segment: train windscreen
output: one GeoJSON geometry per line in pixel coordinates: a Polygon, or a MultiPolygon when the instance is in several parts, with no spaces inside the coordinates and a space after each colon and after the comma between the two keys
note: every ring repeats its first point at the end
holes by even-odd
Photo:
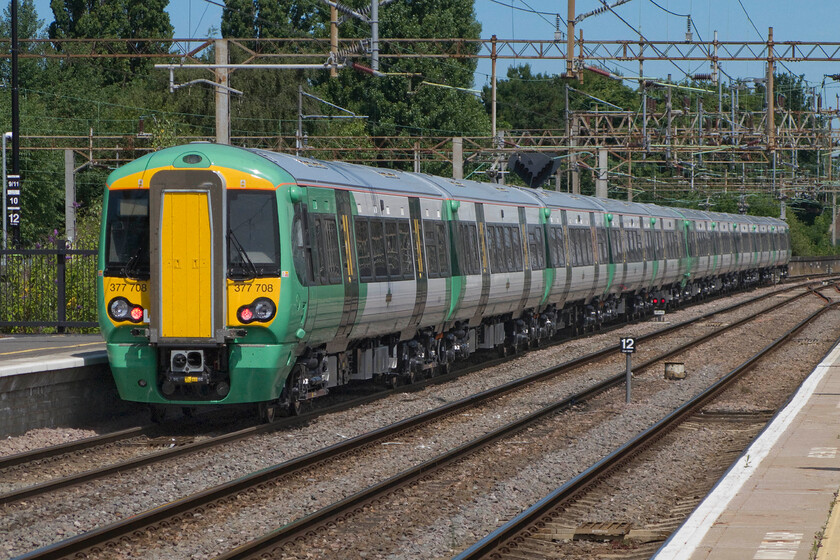
{"type": "Polygon", "coordinates": [[[116,190],[110,192],[106,217],[106,238],[104,275],[146,280],[149,278],[149,190],[116,190]]]}
{"type": "Polygon", "coordinates": [[[280,252],[278,214],[275,191],[244,191],[228,190],[228,276],[235,279],[276,276],[280,276],[280,252]]]}

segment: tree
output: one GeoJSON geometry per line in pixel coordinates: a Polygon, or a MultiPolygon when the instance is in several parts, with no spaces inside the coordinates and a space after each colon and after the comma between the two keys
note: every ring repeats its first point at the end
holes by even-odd
{"type": "MultiPolygon", "coordinates": [[[[51,0],[51,6],[55,19],[49,26],[49,36],[54,39],[71,38],[111,38],[126,39],[159,38],[165,39],[172,38],[173,30],[168,14],[165,9],[170,0],[146,0],[139,2],[132,0],[51,0]]],[[[137,59],[105,60],[97,64],[101,84],[125,83],[138,74],[147,73],[152,65],[151,61],[137,59]]],[[[134,52],[146,53],[166,51],[166,44],[146,41],[129,42],[120,50],[125,53],[134,52]]],[[[72,50],[73,46],[64,46],[65,50],[72,50]]]]}
{"type": "MultiPolygon", "coordinates": [[[[476,59],[444,59],[428,57],[381,60],[381,70],[387,75],[379,77],[344,69],[335,80],[322,75],[315,80],[328,99],[359,114],[369,115],[368,132],[374,135],[403,135],[420,133],[440,136],[489,134],[489,120],[479,99],[469,93],[456,88],[471,88],[476,64],[476,59]]],[[[468,39],[478,38],[481,28],[475,17],[472,0],[421,0],[414,2],[397,2],[381,7],[379,36],[388,38],[457,37],[468,39]]],[[[342,26],[341,35],[363,37],[371,35],[369,25],[352,19],[342,26]]],[[[440,47],[429,45],[415,45],[413,51],[422,54],[435,54],[440,47]]],[[[382,47],[382,54],[386,55],[407,48],[391,43],[382,47]]],[[[460,45],[461,50],[477,52],[477,44],[460,45]]],[[[367,3],[357,2],[354,7],[359,10],[367,3]]]]}
{"type": "Polygon", "coordinates": [[[225,0],[225,5],[222,15],[221,32],[223,37],[246,38],[257,37],[256,21],[256,6],[253,0],[225,0]]]}
{"type": "MultiPolygon", "coordinates": [[[[591,72],[583,72],[583,84],[559,76],[540,73],[533,75],[529,64],[508,68],[507,79],[497,80],[497,117],[500,128],[541,130],[552,129],[565,129],[566,84],[575,89],[569,93],[569,105],[571,110],[583,110],[594,106],[605,106],[591,98],[598,98],[628,110],[639,108],[640,100],[638,93],[624,85],[622,81],[591,72]]],[[[491,88],[485,85],[482,95],[488,114],[491,110],[491,88]]]]}
{"type": "MultiPolygon", "coordinates": [[[[18,23],[17,27],[19,39],[34,39],[43,37],[42,29],[44,25],[44,20],[39,19],[34,4],[34,0],[22,0],[18,7],[18,23]]],[[[19,58],[18,69],[18,78],[20,88],[24,89],[33,87],[39,71],[42,66],[40,61],[36,59],[19,58]]],[[[11,37],[11,1],[3,13],[3,17],[0,21],[0,36],[11,37]]],[[[19,43],[19,54],[41,54],[45,47],[38,44],[28,43],[19,43]]],[[[0,66],[1,79],[8,84],[11,80],[11,60],[4,58],[0,66]]],[[[10,54],[10,47],[3,54],[10,54]]]]}

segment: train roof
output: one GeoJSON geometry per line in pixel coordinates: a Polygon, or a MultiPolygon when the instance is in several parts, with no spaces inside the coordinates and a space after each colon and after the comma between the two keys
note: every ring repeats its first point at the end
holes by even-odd
{"type": "Polygon", "coordinates": [[[518,204],[536,206],[542,205],[530,189],[523,189],[512,186],[481,182],[467,179],[453,179],[425,174],[418,175],[438,186],[446,192],[453,198],[475,202],[486,202],[500,204],[518,204]]]}
{"type": "Polygon", "coordinates": [[[327,162],[304,157],[258,149],[252,149],[252,151],[284,169],[300,184],[322,185],[327,186],[376,188],[378,190],[429,197],[442,198],[446,196],[445,192],[414,174],[390,169],[380,169],[343,162],[327,162]]]}
{"type": "Polygon", "coordinates": [[[611,213],[645,215],[644,216],[650,215],[650,211],[645,205],[633,202],[623,200],[613,199],[595,198],[594,201],[606,211],[611,213]]]}
{"type": "Polygon", "coordinates": [[[108,180],[109,185],[115,180],[128,174],[161,166],[183,167],[179,158],[184,154],[194,152],[207,156],[211,163],[218,165],[240,164],[251,173],[276,181],[293,180],[297,183],[374,190],[382,192],[442,199],[447,198],[486,203],[550,207],[595,212],[607,212],[716,221],[742,224],[767,225],[788,229],[787,222],[777,218],[730,214],[598,198],[583,195],[482,182],[466,179],[453,179],[424,174],[377,168],[342,162],[330,162],[260,149],[250,149],[206,143],[193,143],[162,150],[142,157],[112,172],[108,180]],[[260,165],[259,161],[266,161],[276,167],[260,165]]]}
{"type": "Polygon", "coordinates": [[[646,204],[650,211],[651,215],[659,217],[679,218],[683,218],[683,215],[680,211],[681,209],[653,204],[646,204]]]}
{"type": "Polygon", "coordinates": [[[604,209],[597,203],[595,198],[587,196],[540,189],[534,189],[533,194],[542,201],[547,206],[554,208],[563,208],[592,211],[600,211],[604,209]]]}

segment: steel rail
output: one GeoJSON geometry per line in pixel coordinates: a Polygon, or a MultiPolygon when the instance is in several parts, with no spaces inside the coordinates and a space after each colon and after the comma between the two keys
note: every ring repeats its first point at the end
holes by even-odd
{"type": "MultiPolygon", "coordinates": [[[[510,382],[401,421],[251,474],[100,528],[64,540],[20,556],[18,560],[40,560],[62,558],[88,550],[97,550],[108,542],[212,503],[220,501],[299,470],[349,452],[423,424],[458,412],[538,380],[561,373],[618,351],[617,346],[610,346],[591,354],[510,382]]],[[[528,424],[596,395],[609,388],[624,383],[624,372],[556,404],[531,414],[515,422],[394,477],[376,486],[286,526],[267,538],[285,540],[290,531],[300,532],[332,516],[341,509],[368,499],[371,492],[379,493],[423,475],[427,471],[455,460],[472,450],[485,446],[513,431],[518,431],[528,424]]],[[[704,340],[736,327],[748,321],[813,293],[807,285],[807,290],[748,317],[700,338],[704,340]]],[[[794,286],[703,315],[704,319],[801,286],[794,286]]],[[[695,318],[637,339],[642,340],[674,332],[699,320],[695,318]]],[[[661,356],[639,365],[640,369],[665,358],[661,356]]],[[[668,351],[664,357],[672,355],[676,351],[668,351]]],[[[695,340],[682,346],[695,345],[695,340]]]]}
{"type": "Polygon", "coordinates": [[[716,397],[744,374],[749,371],[763,358],[783,345],[799,332],[824,313],[840,306],[840,302],[834,302],[823,307],[801,322],[737,367],[694,398],[677,409],[609,455],[605,457],[583,472],[570,480],[504,525],[500,527],[466,550],[456,556],[452,560],[473,560],[490,556],[494,551],[515,547],[517,536],[539,522],[542,517],[607,476],[624,462],[636,455],[669,432],[716,397]]]}
{"type": "MultiPolygon", "coordinates": [[[[396,390],[385,390],[378,393],[305,414],[298,417],[283,419],[267,426],[254,426],[199,442],[176,447],[104,467],[49,481],[0,495],[0,506],[48,492],[165,460],[256,435],[295,426],[310,421],[318,415],[338,412],[391,395],[396,390]]],[[[114,442],[152,433],[154,426],[130,428],[126,430],[17,454],[0,459],[0,469],[92,448],[114,442]]],[[[417,382],[409,386],[399,387],[396,391],[418,391],[432,384],[442,383],[483,368],[493,367],[511,358],[501,358],[485,361],[480,364],[459,369],[448,374],[417,382]]],[[[823,283],[814,281],[794,285],[747,300],[660,331],[664,334],[698,321],[796,289],[823,283]]],[[[560,344],[578,337],[571,337],[558,340],[551,344],[560,344]]],[[[656,333],[638,338],[643,341],[656,333]]],[[[600,357],[593,354],[590,359],[600,357]]]]}
{"type": "MultiPolygon", "coordinates": [[[[595,384],[575,395],[536,411],[421,464],[400,473],[378,484],[369,487],[342,500],[288,524],[216,558],[215,560],[242,560],[262,557],[271,549],[302,536],[316,527],[326,525],[352,510],[372,501],[390,490],[408,485],[429,474],[461,459],[475,451],[522,431],[530,425],[579,403],[587,401],[605,391],[625,383],[626,373],[622,372],[595,384]]],[[[636,367],[638,372],[671,356],[690,349],[703,342],[735,328],[811,293],[807,292],[763,310],[756,314],[745,318],[688,342],[648,360],[636,367]]]]}
{"type": "Polygon", "coordinates": [[[140,436],[150,434],[150,426],[140,426],[69,442],[52,446],[19,453],[0,458],[0,470],[14,466],[80,451],[140,436]]]}
{"type": "MultiPolygon", "coordinates": [[[[394,389],[383,391],[294,417],[282,419],[272,424],[254,426],[197,442],[163,450],[117,463],[29,486],[0,495],[0,506],[6,505],[79,484],[218,446],[254,436],[304,424],[321,415],[339,412],[386,397],[396,392],[418,391],[432,384],[439,384],[481,369],[493,367],[511,359],[511,356],[488,361],[444,375],[394,389]]],[[[586,356],[535,373],[450,404],[454,411],[469,405],[469,398],[487,400],[550,376],[559,374],[618,351],[614,346],[609,346],[586,356]]],[[[639,341],[651,340],[674,332],[692,324],[789,291],[804,287],[811,291],[811,284],[822,284],[823,280],[791,286],[761,295],[671,326],[656,332],[637,337],[639,341]]],[[[53,451],[53,447],[9,457],[10,464],[18,464],[68,452],[63,445],[53,451]]],[[[68,444],[75,451],[102,445],[97,437],[68,444]]],[[[417,422],[426,422],[430,418],[418,418],[417,422]]],[[[408,425],[395,429],[399,431],[413,426],[408,425]]],[[[565,338],[554,343],[559,344],[571,339],[565,338]]],[[[4,465],[0,461],[0,468],[11,465],[4,465]]],[[[802,292],[801,297],[811,292],[802,292]]]]}

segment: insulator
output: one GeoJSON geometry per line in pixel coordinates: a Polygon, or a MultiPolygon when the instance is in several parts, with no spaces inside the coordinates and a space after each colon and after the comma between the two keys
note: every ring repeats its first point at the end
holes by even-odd
{"type": "Polygon", "coordinates": [[[335,6],[337,11],[345,14],[350,16],[354,16],[354,12],[355,11],[350,8],[339,3],[335,3],[335,6]]]}
{"type": "Polygon", "coordinates": [[[712,79],[712,75],[707,73],[697,73],[692,76],[692,79],[698,81],[711,81],[712,79]]]}
{"type": "Polygon", "coordinates": [[[349,48],[340,49],[336,52],[339,59],[345,58],[350,55],[355,54],[366,51],[365,41],[359,41],[349,48]]]}

